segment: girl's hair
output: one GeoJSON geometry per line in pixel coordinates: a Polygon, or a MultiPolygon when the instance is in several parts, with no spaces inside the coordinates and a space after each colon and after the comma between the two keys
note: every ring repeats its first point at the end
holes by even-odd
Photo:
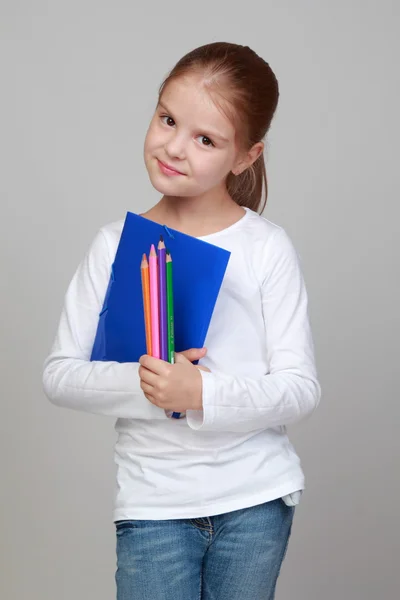
{"type": "MultiPolygon", "coordinates": [[[[212,96],[214,101],[235,126],[237,148],[248,150],[257,142],[261,141],[268,131],[278,103],[279,92],[277,80],[270,66],[249,47],[225,42],[215,42],[197,48],[188,53],[177,63],[159,87],[159,100],[168,84],[177,79],[192,75],[200,76],[205,87],[212,96]]],[[[262,213],[266,204],[268,192],[267,179],[264,156],[262,152],[257,160],[248,168],[239,175],[229,173],[226,179],[227,190],[237,204],[262,213]],[[263,186],[264,182],[265,198],[261,206],[263,186]]]]}

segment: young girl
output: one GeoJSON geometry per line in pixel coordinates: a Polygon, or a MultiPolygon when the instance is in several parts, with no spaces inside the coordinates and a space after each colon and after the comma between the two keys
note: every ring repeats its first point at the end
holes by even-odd
{"type": "Polygon", "coordinates": [[[193,50],[179,61],[160,88],[157,105],[144,142],[144,161],[152,184],[163,196],[143,217],[230,250],[231,256],[207,336],[205,348],[177,353],[175,365],[144,355],[138,363],[89,361],[98,322],[124,219],[102,226],[70,283],[53,348],[44,365],[43,382],[46,395],[55,405],[115,417],[118,436],[115,449],[117,472],[115,513],[117,563],[116,578],[118,600],[272,600],[288,543],[295,508],[304,487],[304,475],[298,457],[286,434],[286,426],[310,415],[321,399],[308,314],[307,295],[297,252],[284,229],[261,216],[263,183],[266,197],[267,184],[262,141],[268,131],[278,102],[278,83],[269,65],[247,46],[216,42],[193,50]],[[172,411],[181,412],[181,419],[168,418],[172,411]]]}

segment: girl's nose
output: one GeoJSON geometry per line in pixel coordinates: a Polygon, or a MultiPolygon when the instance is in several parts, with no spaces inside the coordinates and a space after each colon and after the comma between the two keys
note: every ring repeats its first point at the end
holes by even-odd
{"type": "Polygon", "coordinates": [[[174,134],[169,138],[164,147],[167,154],[172,158],[176,157],[182,159],[185,157],[185,142],[182,135],[174,134]]]}

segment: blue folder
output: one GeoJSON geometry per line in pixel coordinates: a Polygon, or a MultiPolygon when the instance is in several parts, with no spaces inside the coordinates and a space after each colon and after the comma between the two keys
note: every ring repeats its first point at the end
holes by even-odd
{"type": "Polygon", "coordinates": [[[141,277],[140,267],[143,253],[149,254],[151,243],[157,247],[161,234],[172,257],[173,267],[175,348],[177,352],[189,349],[203,347],[216,302],[230,256],[230,252],[217,246],[154,222],[142,216],[127,212],[120,240],[113,264],[92,350],[91,360],[127,362],[138,362],[141,355],[146,354],[146,346],[141,277]]]}

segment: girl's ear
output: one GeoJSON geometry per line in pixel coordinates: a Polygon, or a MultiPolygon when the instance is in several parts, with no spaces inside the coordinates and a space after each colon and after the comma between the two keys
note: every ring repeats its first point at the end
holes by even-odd
{"type": "Polygon", "coordinates": [[[251,166],[259,157],[262,153],[264,149],[264,142],[256,142],[252,147],[238,163],[232,171],[233,174],[237,176],[251,166]]]}
{"type": "Polygon", "coordinates": [[[259,157],[262,153],[264,149],[264,143],[262,142],[258,142],[249,150],[248,154],[248,158],[249,162],[248,161],[247,167],[250,167],[259,157]]]}

